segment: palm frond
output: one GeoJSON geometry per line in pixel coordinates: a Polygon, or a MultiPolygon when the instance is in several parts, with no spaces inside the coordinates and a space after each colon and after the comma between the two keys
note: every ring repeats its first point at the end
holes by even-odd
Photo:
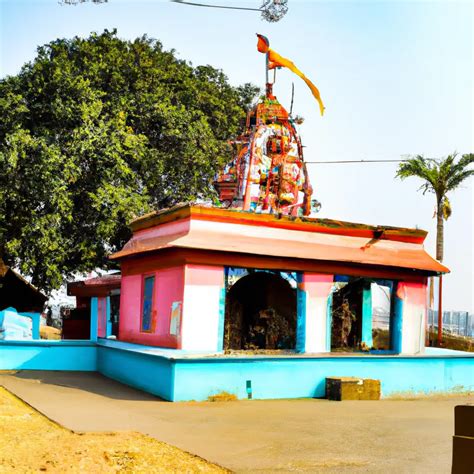
{"type": "Polygon", "coordinates": [[[459,172],[463,171],[470,165],[474,163],[474,153],[469,153],[471,154],[466,154],[462,156],[458,163],[454,164],[451,169],[451,174],[454,175],[458,174],[459,172]]]}
{"type": "Polygon", "coordinates": [[[397,171],[396,176],[397,177],[403,180],[409,177],[417,177],[427,181],[419,187],[425,194],[427,191],[436,192],[437,176],[437,167],[434,166],[430,160],[428,160],[421,155],[416,156],[400,164],[397,171]]]}
{"type": "Polygon", "coordinates": [[[474,176],[474,169],[470,169],[472,170],[467,170],[460,172],[455,175],[452,176],[448,179],[446,187],[446,191],[451,191],[457,188],[464,181],[471,176],[474,176]]]}

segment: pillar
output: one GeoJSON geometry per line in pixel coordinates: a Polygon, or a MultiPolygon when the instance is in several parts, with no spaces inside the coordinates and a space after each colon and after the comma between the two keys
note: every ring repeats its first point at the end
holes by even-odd
{"type": "Polygon", "coordinates": [[[372,297],[371,288],[370,284],[368,288],[363,287],[362,298],[362,329],[361,342],[365,344],[368,348],[371,348],[373,344],[372,331],[373,322],[372,313],[372,297]]]}
{"type": "Polygon", "coordinates": [[[303,278],[303,274],[299,273],[297,275],[297,309],[296,332],[296,351],[300,353],[304,353],[306,346],[306,313],[307,295],[306,291],[304,287],[303,278]]]}
{"type": "Polygon", "coordinates": [[[402,302],[401,344],[401,348],[400,352],[404,354],[416,354],[424,351],[425,329],[425,323],[427,307],[427,291],[426,278],[418,282],[411,281],[407,282],[399,282],[397,288],[396,295],[402,302]]]}
{"type": "Polygon", "coordinates": [[[106,301],[106,337],[108,337],[112,335],[112,328],[111,313],[111,309],[110,296],[107,296],[106,301]]]}
{"type": "Polygon", "coordinates": [[[224,282],[224,268],[219,266],[203,265],[186,265],[185,272],[185,282],[182,314],[181,349],[191,351],[216,352],[222,350],[223,334],[223,306],[222,302],[224,282]]]}
{"type": "Polygon", "coordinates": [[[403,315],[403,299],[397,296],[397,284],[395,283],[393,288],[392,299],[391,313],[390,322],[390,344],[391,350],[398,354],[402,352],[402,337],[403,315]]]}
{"type": "Polygon", "coordinates": [[[299,290],[299,303],[298,307],[302,311],[298,313],[297,332],[300,326],[300,339],[297,338],[297,350],[300,352],[313,353],[330,351],[330,341],[327,336],[328,324],[327,312],[328,304],[328,299],[333,283],[333,275],[310,273],[304,273],[298,286],[299,290]]]}
{"type": "Polygon", "coordinates": [[[92,297],[91,299],[90,310],[91,311],[90,316],[90,340],[93,341],[97,341],[98,337],[98,298],[96,297],[92,297]]]}

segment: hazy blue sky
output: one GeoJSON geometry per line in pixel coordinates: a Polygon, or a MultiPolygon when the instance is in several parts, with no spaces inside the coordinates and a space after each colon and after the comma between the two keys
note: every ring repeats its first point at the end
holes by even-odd
{"type": "MultiPolygon", "coordinates": [[[[16,74],[24,63],[34,58],[36,47],[58,37],[87,36],[90,32],[116,28],[122,38],[131,39],[145,34],[161,40],[166,48],[176,50],[180,58],[199,64],[209,64],[223,69],[233,84],[252,82],[264,86],[264,56],[256,51],[256,31],[266,35],[277,52],[292,59],[319,88],[326,107],[325,117],[319,117],[317,105],[303,82],[288,71],[279,71],[274,91],[284,105],[289,106],[291,82],[295,83],[295,112],[306,118],[301,130],[307,162],[349,159],[397,159],[406,154],[424,154],[429,157],[440,157],[455,151],[462,153],[473,151],[473,27],[474,5],[470,2],[353,1],[349,2],[289,0],[289,14],[281,21],[272,25],[261,20],[258,13],[211,9],[180,5],[165,1],[109,0],[108,4],[96,5],[61,6],[54,0],[1,0],[1,76],[16,74]]],[[[434,255],[435,222],[433,218],[434,197],[416,192],[420,184],[415,178],[402,182],[394,179],[397,164],[310,165],[310,174],[316,197],[322,202],[321,216],[358,222],[423,228],[430,232],[426,244],[427,250],[434,255]]],[[[474,202],[472,179],[451,196],[453,215],[446,225],[445,244],[445,263],[453,271],[445,280],[445,309],[473,310],[474,224],[473,214],[474,202]]],[[[224,1],[208,0],[209,2],[259,7],[260,0],[224,1]]]]}

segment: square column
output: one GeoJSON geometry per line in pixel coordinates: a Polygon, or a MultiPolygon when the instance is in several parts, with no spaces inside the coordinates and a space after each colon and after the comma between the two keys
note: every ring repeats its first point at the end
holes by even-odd
{"type": "Polygon", "coordinates": [[[361,341],[369,348],[371,348],[373,344],[373,336],[372,332],[373,326],[372,303],[372,296],[370,284],[368,288],[363,288],[362,297],[362,334],[361,341]]]}
{"type": "Polygon", "coordinates": [[[424,278],[422,282],[399,282],[398,285],[396,295],[402,302],[402,306],[401,311],[402,315],[401,328],[401,354],[416,354],[424,352],[425,342],[425,326],[427,307],[427,282],[424,278]]]}
{"type": "Polygon", "coordinates": [[[181,337],[181,350],[218,352],[222,350],[224,315],[223,289],[224,285],[224,266],[191,265],[187,264],[185,268],[185,277],[181,337]]]}
{"type": "Polygon", "coordinates": [[[328,326],[327,318],[328,304],[328,297],[332,288],[334,279],[333,275],[310,273],[304,273],[298,286],[298,308],[297,331],[297,348],[298,352],[314,353],[319,352],[330,352],[330,347],[327,336],[328,326]]]}
{"type": "Polygon", "coordinates": [[[99,322],[98,311],[98,297],[92,297],[90,307],[90,341],[97,341],[98,339],[99,322]]]}

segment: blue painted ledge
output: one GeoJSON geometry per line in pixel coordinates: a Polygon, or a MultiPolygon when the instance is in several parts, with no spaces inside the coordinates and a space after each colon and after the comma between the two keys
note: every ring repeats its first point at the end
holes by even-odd
{"type": "Polygon", "coordinates": [[[403,356],[399,355],[349,354],[297,354],[272,356],[264,355],[229,355],[179,351],[139,345],[100,338],[97,342],[87,341],[0,341],[0,370],[49,370],[98,371],[106,376],[171,401],[206,400],[208,396],[224,391],[233,393],[239,398],[247,398],[247,386],[250,381],[253,399],[316,397],[324,397],[325,378],[329,376],[351,376],[381,379],[383,397],[398,394],[462,392],[474,391],[474,354],[440,349],[426,351],[424,355],[403,356]]]}

